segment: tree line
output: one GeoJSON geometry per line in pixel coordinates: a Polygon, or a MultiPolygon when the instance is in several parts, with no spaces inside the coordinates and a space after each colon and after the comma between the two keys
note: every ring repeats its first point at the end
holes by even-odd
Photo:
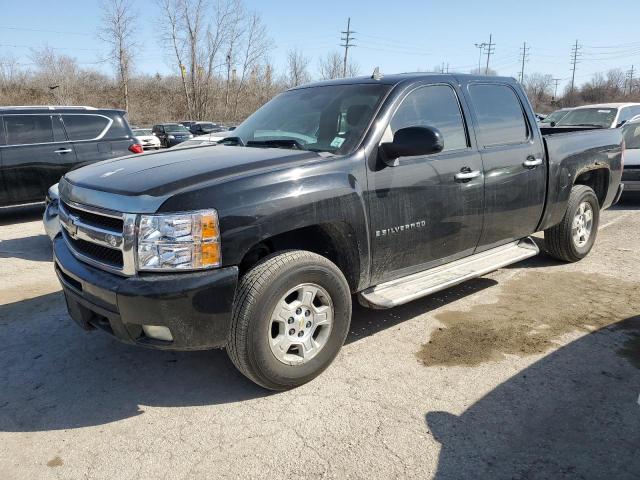
{"type": "MultiPolygon", "coordinates": [[[[98,61],[95,65],[81,65],[72,57],[57,53],[53,48],[45,47],[31,51],[31,65],[26,67],[10,56],[0,56],[0,105],[87,105],[128,110],[131,123],[145,125],[160,121],[191,120],[211,120],[223,123],[238,123],[282,90],[318,79],[335,79],[343,76],[343,55],[338,51],[330,51],[315,60],[316,75],[312,74],[312,59],[299,49],[288,50],[285,63],[279,71],[274,66],[270,57],[275,45],[260,14],[248,9],[242,0],[157,0],[157,40],[167,54],[172,73],[167,75],[151,75],[135,71],[134,67],[140,40],[135,33],[136,5],[130,0],[103,0],[101,4],[102,16],[99,37],[109,51],[107,61],[113,66],[113,75],[105,74],[98,61]]],[[[612,101],[640,101],[640,86],[628,83],[623,70],[612,70],[597,75],[579,87],[558,92],[552,76],[538,73],[526,75],[522,83],[536,111],[546,112],[560,107],[612,101]]],[[[360,74],[359,65],[351,59],[347,65],[347,77],[360,74]]]]}

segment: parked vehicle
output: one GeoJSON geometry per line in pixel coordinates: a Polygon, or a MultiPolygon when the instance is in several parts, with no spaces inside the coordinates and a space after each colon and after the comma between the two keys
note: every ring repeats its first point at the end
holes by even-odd
{"type": "Polygon", "coordinates": [[[538,122],[542,126],[549,126],[554,127],[558,121],[559,121],[571,111],[571,108],[563,108],[553,112],[538,122]]]}
{"type": "Polygon", "coordinates": [[[89,107],[73,107],[44,106],[40,107],[0,107],[0,185],[0,206],[16,205],[43,201],[50,186],[58,182],[65,173],[75,168],[102,160],[142,152],[142,148],[135,139],[122,110],[100,109],[89,107]]]}
{"type": "Polygon", "coordinates": [[[161,146],[159,138],[155,136],[150,128],[136,128],[132,130],[137,141],[142,145],[143,149],[153,149],[158,150],[161,146]]]}
{"type": "Polygon", "coordinates": [[[190,350],[225,347],[234,365],[250,379],[268,389],[281,390],[304,384],[322,372],[337,355],[349,331],[353,293],[364,306],[392,308],[539,253],[529,235],[544,230],[547,250],[556,258],[572,262],[587,256],[596,238],[600,211],[618,200],[622,165],[622,130],[606,129],[561,133],[551,129],[540,130],[524,91],[513,78],[460,75],[407,74],[329,81],[291,89],[264,105],[217,147],[180,149],[148,154],[143,164],[124,159],[93,165],[67,174],[60,184],[62,234],[54,240],[55,267],[72,317],[83,329],[99,328],[128,343],[163,349],[190,350]]]}
{"type": "Polygon", "coordinates": [[[627,123],[623,128],[623,134],[626,148],[624,156],[624,170],[622,176],[622,180],[624,184],[625,192],[640,192],[640,115],[627,123]]]}
{"type": "Polygon", "coordinates": [[[535,113],[535,116],[538,122],[542,122],[546,117],[546,115],[538,113],[535,113]]]}
{"type": "Polygon", "coordinates": [[[52,240],[60,233],[60,225],[58,213],[59,196],[58,183],[56,183],[48,189],[45,199],[45,210],[43,216],[43,226],[48,237],[52,240]]]}
{"type": "Polygon", "coordinates": [[[156,136],[160,141],[163,147],[171,147],[189,139],[193,138],[193,136],[185,126],[177,123],[166,123],[162,124],[153,125],[152,134],[156,136]]]}
{"type": "Polygon", "coordinates": [[[612,103],[606,104],[587,105],[574,108],[558,121],[556,123],[556,127],[585,127],[589,128],[593,127],[602,128],[619,128],[632,118],[640,114],[640,103],[612,103]]]}
{"type": "Polygon", "coordinates": [[[217,124],[210,122],[196,122],[188,128],[194,136],[205,135],[214,132],[222,131],[223,129],[217,124]]]}

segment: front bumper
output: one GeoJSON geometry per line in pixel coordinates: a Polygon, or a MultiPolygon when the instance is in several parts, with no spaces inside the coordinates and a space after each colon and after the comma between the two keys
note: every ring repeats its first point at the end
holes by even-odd
{"type": "Polygon", "coordinates": [[[106,331],[125,343],[160,349],[175,350],[201,350],[222,347],[226,344],[227,334],[231,320],[233,302],[238,278],[238,267],[230,267],[204,272],[149,275],[134,277],[122,277],[92,267],[76,259],[67,247],[62,237],[58,235],[53,242],[55,271],[62,286],[70,315],[79,326],[87,330],[98,328],[106,331]],[[143,333],[142,325],[164,326],[170,329],[173,338],[170,342],[150,338],[143,333]]]}

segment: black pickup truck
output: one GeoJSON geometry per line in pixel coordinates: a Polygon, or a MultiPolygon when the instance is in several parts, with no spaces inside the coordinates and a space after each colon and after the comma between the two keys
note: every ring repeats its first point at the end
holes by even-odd
{"type": "Polygon", "coordinates": [[[571,262],[586,257],[596,238],[600,211],[618,201],[624,148],[619,129],[540,131],[527,98],[515,79],[458,75],[408,74],[323,82],[292,89],[276,97],[239,126],[221,145],[194,147],[102,162],[68,173],[59,184],[61,233],[54,240],[55,266],[72,318],[85,329],[102,328],[124,342],[155,348],[189,350],[225,347],[235,365],[250,379],[268,389],[281,390],[301,385],[321,373],[335,358],[349,331],[353,293],[363,305],[381,309],[396,306],[537,254],[539,248],[528,236],[544,230],[547,250],[557,258],[571,262]]]}

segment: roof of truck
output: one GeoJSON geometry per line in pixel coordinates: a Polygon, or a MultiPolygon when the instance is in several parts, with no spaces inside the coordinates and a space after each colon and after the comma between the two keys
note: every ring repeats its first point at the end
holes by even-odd
{"type": "Polygon", "coordinates": [[[375,78],[373,76],[363,76],[320,81],[295,87],[293,89],[305,88],[318,86],[333,85],[364,84],[376,84],[395,85],[407,81],[413,81],[425,79],[433,80],[434,78],[449,79],[463,78],[472,80],[497,81],[511,83],[515,82],[515,79],[511,77],[483,76],[466,74],[448,73],[414,72],[416,73],[406,73],[385,75],[375,78]]]}

